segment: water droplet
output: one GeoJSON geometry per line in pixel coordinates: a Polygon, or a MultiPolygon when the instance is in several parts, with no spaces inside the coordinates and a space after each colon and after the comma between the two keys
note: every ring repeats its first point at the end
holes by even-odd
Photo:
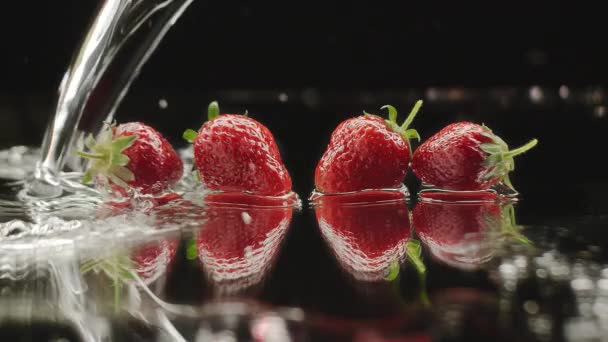
{"type": "Polygon", "coordinates": [[[564,99],[564,100],[568,98],[570,96],[570,92],[569,88],[565,85],[561,85],[559,88],[559,94],[560,98],[564,99]]]}
{"type": "Polygon", "coordinates": [[[544,97],[544,95],[542,89],[538,86],[532,86],[529,91],[529,96],[532,102],[535,103],[539,103],[543,101],[544,97]]]}
{"type": "Polygon", "coordinates": [[[597,118],[604,118],[606,115],[606,107],[601,105],[600,106],[596,106],[594,109],[594,116],[597,118]]]}
{"type": "Polygon", "coordinates": [[[252,219],[250,215],[246,212],[242,212],[241,215],[241,217],[244,223],[248,225],[251,223],[252,219]]]}
{"type": "Polygon", "coordinates": [[[160,99],[158,103],[159,107],[159,108],[164,109],[166,109],[168,107],[168,103],[166,99],[162,98],[163,99],[160,99]]]}
{"type": "Polygon", "coordinates": [[[301,97],[302,102],[307,106],[313,108],[319,106],[320,102],[320,96],[317,90],[312,88],[308,88],[302,92],[301,97]]]}
{"type": "Polygon", "coordinates": [[[429,101],[433,101],[438,99],[439,95],[439,93],[437,89],[433,88],[428,88],[426,92],[425,96],[429,101]]]}

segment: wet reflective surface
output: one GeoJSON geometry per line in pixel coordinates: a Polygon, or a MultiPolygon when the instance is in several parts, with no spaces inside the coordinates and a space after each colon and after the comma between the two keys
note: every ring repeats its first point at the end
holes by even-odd
{"type": "Polygon", "coordinates": [[[204,204],[178,199],[141,212],[97,203],[91,213],[96,219],[73,218],[43,218],[40,223],[10,220],[2,224],[0,284],[0,335],[4,340],[18,336],[23,340],[117,341],[250,340],[287,341],[348,340],[363,341],[458,340],[488,338],[503,340],[580,340],[583,332],[589,341],[600,340],[608,315],[608,269],[603,249],[577,230],[555,227],[521,226],[512,221],[519,205],[510,202],[480,201],[451,202],[407,199],[401,192],[372,192],[350,195],[318,197],[313,206],[300,209],[276,200],[265,200],[246,195],[206,195],[204,204]],[[408,243],[420,240],[421,255],[409,254],[408,243]],[[424,264],[421,271],[413,258],[424,264]]]}
{"type": "MultiPolygon", "coordinates": [[[[212,194],[199,190],[188,176],[175,188],[177,195],[161,199],[140,198],[130,203],[112,203],[98,194],[78,185],[78,174],[62,174],[66,195],[51,200],[26,197],[21,180],[34,166],[39,152],[18,146],[0,153],[0,341],[432,341],[496,340],[501,341],[603,341],[608,329],[608,255],[606,251],[608,213],[603,193],[608,183],[594,164],[550,174],[541,169],[562,153],[571,152],[581,145],[554,147],[563,133],[533,125],[550,117],[569,126],[562,117],[576,112],[574,121],[596,133],[607,127],[604,119],[595,115],[594,106],[602,106],[603,100],[591,103],[591,107],[564,106],[549,101],[547,89],[539,88],[546,95],[539,107],[500,107],[489,99],[479,106],[519,118],[532,117],[519,134],[515,126],[501,125],[503,119],[479,115],[474,110],[465,117],[480,121],[491,120],[513,140],[529,136],[533,129],[541,134],[538,154],[522,158],[513,180],[521,194],[518,201],[497,200],[490,195],[458,197],[427,192],[418,197],[419,183],[408,175],[409,199],[401,192],[370,192],[356,195],[324,196],[307,202],[314,163],[306,169],[291,153],[324,148],[318,140],[299,148],[277,128],[278,146],[287,149],[287,165],[302,203],[289,198],[267,198],[230,194],[212,194]]],[[[467,107],[468,92],[436,90],[437,102],[429,101],[429,111],[421,116],[421,134],[425,135],[448,118],[438,115],[448,106],[453,113],[467,107]],[[451,105],[447,94],[464,95],[451,105]]],[[[577,155],[571,154],[570,166],[597,152],[598,145],[589,144],[577,155]]],[[[569,96],[584,99],[583,92],[572,88],[569,96]]],[[[585,142],[596,142],[598,134],[580,137],[585,142]]],[[[187,150],[180,151],[187,165],[191,156],[187,150]]],[[[331,111],[325,103],[319,110],[331,111]]]]}

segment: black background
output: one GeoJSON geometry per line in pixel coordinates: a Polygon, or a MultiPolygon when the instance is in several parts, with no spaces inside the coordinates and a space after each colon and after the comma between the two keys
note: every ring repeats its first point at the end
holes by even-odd
{"type": "MultiPolygon", "coordinates": [[[[433,1],[354,1],[350,2],[216,1],[195,0],[152,59],[142,79],[147,87],[202,89],[281,87],[347,87],[352,88],[417,87],[429,85],[489,85],[543,83],[559,85],[565,82],[586,84],[606,81],[607,71],[604,64],[608,56],[604,40],[606,31],[603,14],[599,6],[551,1],[484,3],[457,3],[433,1]]],[[[10,2],[2,12],[4,73],[2,89],[47,90],[55,88],[97,5],[96,1],[61,0],[38,2],[10,2]]]]}
{"type": "MultiPolygon", "coordinates": [[[[541,142],[534,150],[516,159],[517,168],[511,179],[522,194],[516,209],[519,224],[570,226],[572,236],[584,236],[600,246],[605,244],[608,219],[608,171],[605,166],[608,128],[606,14],[598,3],[550,1],[502,2],[378,1],[195,1],[163,41],[131,89],[117,115],[118,121],[143,120],[163,132],[177,146],[186,146],[179,137],[185,128],[199,128],[206,116],[205,109],[210,100],[218,100],[224,112],[249,112],[251,116],[269,127],[276,138],[298,194],[305,199],[313,188],[313,170],[336,124],[363,111],[373,112],[386,103],[394,104],[404,115],[419,97],[426,102],[414,124],[424,139],[448,123],[463,119],[484,122],[513,147],[536,137],[541,142]],[[161,98],[167,101],[168,108],[158,106],[161,98]],[[560,90],[568,89],[569,96],[560,96],[560,90]]],[[[0,149],[17,144],[39,145],[54,104],[58,84],[98,4],[92,0],[50,0],[46,1],[12,1],[1,6],[0,19],[0,149]]],[[[311,208],[296,215],[264,299],[279,304],[305,304],[335,313],[340,310],[356,312],[358,297],[345,285],[331,252],[323,247],[311,208]]],[[[447,267],[435,267],[433,284],[488,287],[488,281],[476,274],[460,278],[447,267]]],[[[188,276],[202,278],[190,269],[177,273],[175,282],[199,291],[188,276]]],[[[419,182],[409,173],[406,183],[415,194],[419,182]]],[[[556,295],[556,303],[564,303],[564,298],[556,295]]]]}
{"type": "MultiPolygon", "coordinates": [[[[225,112],[249,112],[273,131],[294,181],[294,189],[304,198],[312,189],[312,173],[334,127],[345,118],[392,103],[406,113],[417,97],[426,99],[424,109],[414,124],[426,138],[451,121],[466,119],[486,123],[514,147],[536,136],[541,145],[518,161],[513,181],[527,197],[536,197],[541,205],[529,210],[532,218],[541,211],[550,216],[603,214],[607,212],[603,194],[608,189],[606,171],[602,161],[606,144],[604,137],[607,126],[604,87],[608,74],[604,16],[599,6],[554,1],[469,3],[428,1],[354,1],[350,2],[208,1],[196,0],[174,27],[147,64],[119,110],[117,120],[143,120],[158,128],[179,146],[181,132],[186,128],[197,128],[204,121],[207,102],[218,99],[225,112]],[[559,98],[557,89],[565,84],[572,95],[567,99],[559,98]],[[530,99],[536,84],[544,95],[540,102],[530,99]],[[158,104],[162,98],[169,104],[164,110],[158,104]],[[451,88],[457,97],[435,95],[448,93],[451,88]],[[280,94],[287,95],[287,102],[280,101],[280,94]]],[[[58,83],[98,4],[94,1],[65,1],[13,2],[2,11],[2,50],[0,68],[0,145],[38,144],[53,108],[58,83]]],[[[417,183],[411,176],[407,183],[415,189],[417,183]]]]}

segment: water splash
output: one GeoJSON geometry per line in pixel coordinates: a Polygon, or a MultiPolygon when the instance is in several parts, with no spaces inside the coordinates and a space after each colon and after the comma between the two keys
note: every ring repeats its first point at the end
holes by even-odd
{"type": "Polygon", "coordinates": [[[0,179],[15,180],[20,180],[25,179],[34,168],[40,157],[40,149],[24,146],[15,146],[8,149],[0,150],[0,179]]]}
{"type": "Polygon", "coordinates": [[[111,120],[116,109],[126,94],[130,85],[169,29],[194,0],[108,0],[101,2],[96,15],[90,26],[87,34],[63,78],[59,89],[60,93],[55,110],[42,143],[41,158],[37,165],[28,189],[32,196],[52,197],[61,195],[61,185],[59,174],[66,164],[74,171],[82,171],[85,165],[80,159],[71,157],[75,148],[82,148],[86,132],[98,133],[102,126],[102,122],[111,120]],[[148,21],[152,24],[148,30],[144,24],[148,21]],[[125,45],[128,39],[135,43],[125,45]],[[123,50],[129,45],[130,50],[123,50]]]}

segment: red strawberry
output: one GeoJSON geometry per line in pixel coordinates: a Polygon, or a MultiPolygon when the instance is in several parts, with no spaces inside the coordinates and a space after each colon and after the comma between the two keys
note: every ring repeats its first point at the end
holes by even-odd
{"type": "Polygon", "coordinates": [[[131,122],[118,125],[111,125],[101,132],[97,142],[90,134],[85,142],[88,152],[77,152],[80,156],[92,160],[92,164],[83,177],[82,181],[86,183],[93,180],[100,185],[108,182],[115,190],[124,195],[130,188],[144,194],[155,194],[161,192],[171,185],[175,184],[181,177],[183,172],[183,165],[179,156],[168,141],[158,132],[152,128],[140,122],[131,122]]]}
{"type": "Polygon", "coordinates": [[[375,115],[368,114],[343,121],[333,132],[327,149],[318,163],[315,173],[315,185],[317,190],[326,193],[350,192],[368,189],[383,189],[399,187],[403,181],[409,165],[411,154],[410,138],[420,138],[416,131],[408,128],[421,106],[423,101],[418,101],[401,127],[397,123],[397,112],[395,108],[387,105],[381,108],[387,108],[389,113],[389,121],[375,115]]]}
{"type": "MultiPolygon", "coordinates": [[[[491,259],[497,247],[497,243],[503,236],[511,236],[526,244],[530,242],[519,233],[519,229],[514,222],[512,205],[496,202],[488,202],[482,197],[480,202],[429,202],[425,200],[420,201],[414,209],[412,217],[414,229],[433,256],[442,261],[453,266],[466,269],[475,268],[491,259]]],[[[471,197],[467,196],[463,200],[470,201],[471,197]]]]}
{"type": "Polygon", "coordinates": [[[504,182],[508,187],[513,188],[508,175],[514,168],[514,161],[513,157],[530,149],[537,144],[537,140],[533,139],[525,145],[510,151],[507,144],[487,127],[468,122],[458,122],[447,126],[420,145],[413,155],[412,168],[415,174],[424,182],[443,189],[456,190],[480,190],[487,189],[498,182],[504,182]]]}
{"type": "Polygon", "coordinates": [[[261,195],[281,195],[289,193],[292,185],[290,176],[282,161],[279,151],[273,136],[269,129],[255,120],[244,115],[227,114],[219,115],[219,107],[216,101],[209,104],[208,121],[202,125],[198,133],[188,129],[184,134],[184,138],[193,142],[195,165],[198,171],[200,179],[204,185],[213,190],[245,192],[261,195]]]}
{"type": "Polygon", "coordinates": [[[261,281],[272,265],[291,220],[293,207],[283,205],[283,200],[266,198],[244,194],[214,194],[206,197],[207,208],[206,215],[206,220],[199,231],[197,239],[197,247],[200,260],[211,279],[221,288],[235,291],[251,286],[261,281]]]}
{"type": "Polygon", "coordinates": [[[320,197],[315,204],[315,211],[319,227],[323,236],[336,255],[343,267],[357,279],[371,281],[384,279],[393,265],[402,261],[405,256],[407,242],[410,238],[410,228],[407,208],[404,195],[397,192],[374,191],[345,195],[320,197]]]}

